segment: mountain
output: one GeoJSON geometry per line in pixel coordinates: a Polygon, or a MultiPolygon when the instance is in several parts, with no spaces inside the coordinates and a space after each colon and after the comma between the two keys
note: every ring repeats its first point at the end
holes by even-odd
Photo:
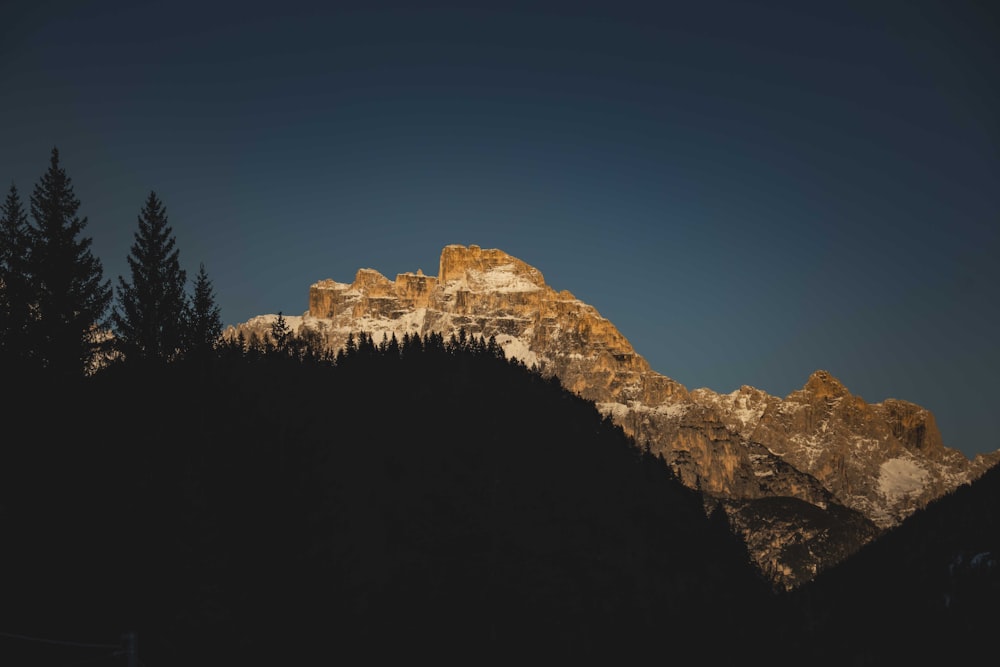
{"type": "MultiPolygon", "coordinates": [[[[663,457],[684,484],[703,493],[707,511],[722,507],[734,531],[745,540],[756,563],[778,588],[794,588],[852,553],[929,502],[978,477],[1000,459],[1000,450],[970,461],[958,451],[944,446],[932,413],[916,404],[893,399],[871,405],[853,395],[827,371],[816,370],[801,389],[781,399],[747,385],[727,395],[703,388],[691,390],[651,368],[613,324],[569,292],[550,288],[539,270],[500,250],[450,244],[442,250],[437,277],[408,271],[391,280],[371,268],[360,268],[351,284],[325,279],[309,287],[309,308],[303,315],[284,318],[294,331],[311,336],[330,351],[344,348],[350,335],[364,332],[377,340],[440,332],[446,337],[464,335],[493,337],[507,355],[560,380],[563,386],[597,406],[641,446],[663,457]]],[[[262,315],[227,330],[226,337],[267,337],[276,315],[262,315]]]]}

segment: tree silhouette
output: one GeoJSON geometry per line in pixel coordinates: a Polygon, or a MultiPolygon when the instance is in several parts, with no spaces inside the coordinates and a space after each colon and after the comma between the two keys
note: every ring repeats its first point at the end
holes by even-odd
{"type": "Polygon", "coordinates": [[[185,289],[186,273],[179,265],[179,251],[163,205],[155,193],[151,191],[138,217],[138,228],[127,260],[131,271],[131,282],[118,276],[117,303],[112,314],[117,346],[125,355],[126,360],[172,360],[182,350],[184,341],[184,315],[187,310],[185,289]]]}
{"type": "Polygon", "coordinates": [[[199,266],[199,271],[195,279],[193,294],[186,317],[186,333],[187,337],[185,346],[188,351],[197,355],[202,355],[212,350],[216,345],[221,337],[223,326],[221,318],[221,312],[215,301],[212,284],[202,262],[199,266]]]}
{"type": "Polygon", "coordinates": [[[275,348],[279,352],[286,352],[292,335],[292,332],[285,319],[282,312],[279,311],[277,318],[272,324],[270,328],[270,336],[275,348]]]}
{"type": "Polygon", "coordinates": [[[28,221],[16,187],[12,184],[0,212],[0,358],[8,369],[23,362],[28,346],[27,332],[30,324],[32,299],[28,260],[30,241],[28,221]]]}
{"type": "Polygon", "coordinates": [[[29,258],[32,274],[32,297],[37,316],[31,320],[29,338],[35,360],[40,367],[58,376],[81,376],[93,370],[93,364],[102,344],[102,325],[112,298],[110,281],[104,281],[102,263],[91,252],[92,238],[82,236],[88,219],[78,217],[79,201],[75,196],[71,181],[59,163],[58,149],[53,147],[48,169],[35,186],[30,205],[33,224],[30,228],[30,249],[29,258]]]}

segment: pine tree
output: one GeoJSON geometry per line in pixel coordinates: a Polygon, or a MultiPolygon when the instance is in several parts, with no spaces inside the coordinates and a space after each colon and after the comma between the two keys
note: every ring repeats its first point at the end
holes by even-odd
{"type": "Polygon", "coordinates": [[[198,355],[203,355],[211,351],[217,344],[222,334],[223,327],[220,310],[215,301],[212,285],[209,279],[203,263],[201,263],[194,284],[194,292],[185,321],[187,337],[185,347],[189,352],[198,355]]]}
{"type": "Polygon", "coordinates": [[[393,332],[386,349],[388,354],[390,358],[397,359],[400,355],[400,346],[397,338],[395,332],[393,332]]]}
{"type": "Polygon", "coordinates": [[[12,184],[0,211],[0,361],[8,369],[15,365],[20,366],[25,359],[29,348],[28,332],[30,324],[32,296],[28,260],[30,241],[28,221],[16,187],[12,184]]]}
{"type": "Polygon", "coordinates": [[[277,318],[272,324],[270,328],[270,335],[276,350],[280,352],[286,352],[292,332],[285,319],[281,311],[279,311],[277,318]]]}
{"type": "Polygon", "coordinates": [[[169,225],[165,207],[154,192],[150,192],[138,218],[138,229],[127,260],[131,270],[131,283],[118,276],[117,303],[112,313],[117,345],[127,360],[173,360],[184,347],[184,315],[187,309],[185,287],[187,274],[180,268],[179,255],[172,229],[169,225]]]}
{"type": "Polygon", "coordinates": [[[104,281],[102,263],[91,252],[92,238],[81,236],[87,225],[87,218],[78,217],[79,201],[75,196],[71,181],[59,163],[58,149],[53,148],[48,169],[35,186],[30,202],[33,225],[29,227],[30,245],[29,259],[32,278],[32,299],[36,316],[31,321],[29,338],[34,359],[44,369],[60,377],[80,376],[91,372],[101,347],[104,321],[113,296],[110,281],[104,281]]]}

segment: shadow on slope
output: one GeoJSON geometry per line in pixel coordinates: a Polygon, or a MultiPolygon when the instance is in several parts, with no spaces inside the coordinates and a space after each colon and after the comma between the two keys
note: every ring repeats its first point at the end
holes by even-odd
{"type": "MultiPolygon", "coordinates": [[[[481,344],[448,345],[434,336],[401,349],[365,345],[331,365],[271,355],[229,354],[211,363],[140,369],[116,366],[76,387],[31,386],[13,401],[11,416],[29,435],[5,445],[0,516],[6,540],[0,567],[21,575],[5,582],[0,629],[27,635],[115,643],[129,629],[138,632],[141,659],[146,665],[287,664],[309,657],[376,662],[405,656],[479,663],[533,657],[701,657],[715,663],[749,655],[771,618],[771,596],[720,512],[707,519],[700,496],[677,482],[660,459],[640,451],[589,403],[481,344]]],[[[0,639],[0,653],[20,665],[64,664],[71,649],[0,639]]]]}
{"type": "Polygon", "coordinates": [[[1000,622],[1000,466],[996,466],[979,478],[932,503],[837,566],[819,576],[789,597],[800,611],[804,623],[800,637],[804,657],[818,664],[844,665],[943,664],[986,659],[997,652],[993,637],[1000,622]]]}

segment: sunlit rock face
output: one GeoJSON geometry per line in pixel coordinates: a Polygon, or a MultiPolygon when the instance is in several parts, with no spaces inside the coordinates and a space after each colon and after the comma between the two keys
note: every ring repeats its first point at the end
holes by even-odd
{"type": "MultiPolygon", "coordinates": [[[[309,291],[309,310],[300,318],[289,318],[290,325],[312,327],[323,332],[328,345],[335,349],[344,346],[348,333],[369,332],[377,343],[384,336],[401,338],[406,333],[422,335],[440,331],[446,338],[464,328],[467,334],[495,338],[509,356],[543,368],[546,373],[558,375],[565,386],[592,400],[639,400],[659,403],[675,393],[685,393],[683,387],[665,377],[651,372],[648,364],[614,326],[590,306],[577,299],[568,291],[557,292],[546,284],[540,271],[500,250],[450,244],[442,250],[438,277],[409,273],[398,274],[393,282],[373,269],[360,269],[350,284],[327,279],[313,284],[309,291]]],[[[271,320],[266,315],[242,325],[243,331],[265,335],[271,320]]]]}
{"type": "MultiPolygon", "coordinates": [[[[593,402],[641,446],[661,455],[684,483],[703,492],[708,510],[721,503],[735,531],[743,536],[760,566],[779,586],[792,587],[851,553],[883,529],[895,525],[917,508],[981,474],[991,464],[1000,462],[1000,452],[968,461],[960,452],[944,447],[932,414],[919,406],[893,399],[872,405],[853,395],[826,370],[812,373],[803,388],[781,399],[747,385],[727,395],[703,388],[691,390],[652,369],[613,324],[565,290],[557,291],[545,283],[542,272],[501,250],[449,244],[441,253],[438,276],[402,272],[392,281],[373,269],[359,269],[350,284],[324,279],[309,287],[309,310],[300,317],[285,317],[292,330],[312,329],[330,350],[344,348],[349,333],[366,332],[376,340],[440,332],[446,339],[464,329],[467,334],[495,338],[508,355],[559,378],[564,387],[593,402]]],[[[266,336],[276,315],[262,315],[226,332],[266,336]]]]}
{"type": "Polygon", "coordinates": [[[801,390],[792,393],[782,401],[771,403],[762,413],[749,438],[763,445],[797,468],[813,475],[843,503],[862,512],[881,527],[891,527],[928,502],[953,489],[985,470],[986,462],[981,460],[971,463],[959,452],[945,448],[931,412],[911,403],[893,399],[880,404],[868,404],[861,398],[853,395],[835,378],[825,371],[815,371],[801,390]]]}

